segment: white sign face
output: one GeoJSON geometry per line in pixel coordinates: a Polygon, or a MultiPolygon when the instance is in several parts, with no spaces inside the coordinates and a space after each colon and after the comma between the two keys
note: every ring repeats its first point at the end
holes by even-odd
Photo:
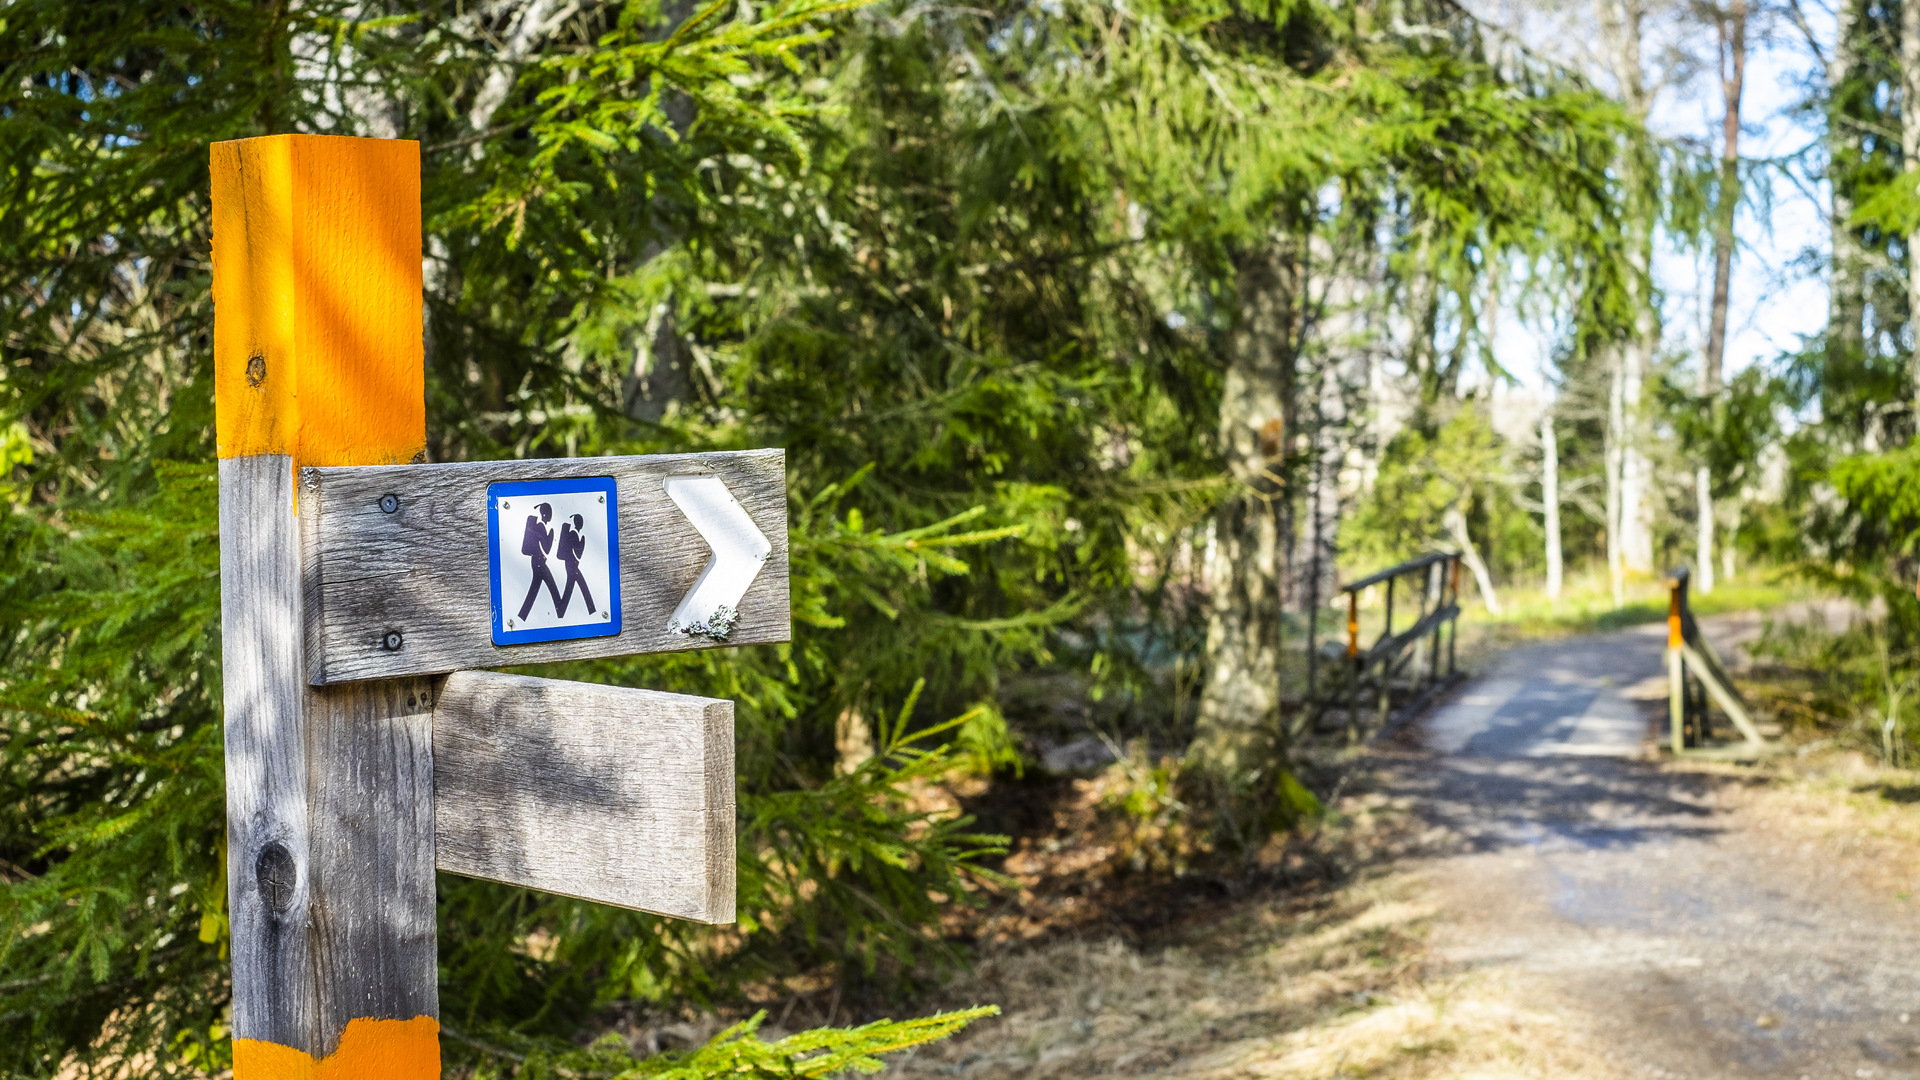
{"type": "Polygon", "coordinates": [[[498,646],[620,634],[621,630],[617,488],[612,477],[491,483],[488,487],[492,638],[498,646]]]}

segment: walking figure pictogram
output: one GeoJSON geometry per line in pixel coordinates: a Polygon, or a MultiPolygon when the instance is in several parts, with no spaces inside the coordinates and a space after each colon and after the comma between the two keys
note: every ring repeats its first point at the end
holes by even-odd
{"type": "MultiPolygon", "coordinates": [[[[552,519],[551,504],[542,503],[537,506],[538,516],[528,515],[520,553],[531,558],[533,579],[518,616],[522,622],[526,619],[533,606],[543,582],[554,599],[557,615],[564,615],[565,603],[561,598],[559,588],[546,561],[547,555],[553,548],[555,536],[553,531],[544,524],[552,519]]],[[[570,563],[569,579],[578,572],[570,563]]],[[[565,558],[564,546],[561,557],[565,558]]]]}
{"type": "Polygon", "coordinates": [[[577,583],[586,603],[589,615],[595,613],[597,609],[589,587],[579,568],[579,560],[585,551],[584,526],[582,514],[573,514],[570,524],[562,524],[558,547],[558,557],[567,567],[565,589],[559,598],[556,609],[557,616],[563,618],[577,583]]]}

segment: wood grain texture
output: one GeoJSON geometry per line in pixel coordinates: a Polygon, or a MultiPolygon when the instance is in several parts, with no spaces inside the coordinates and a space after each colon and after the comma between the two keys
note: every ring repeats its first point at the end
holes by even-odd
{"type": "Polygon", "coordinates": [[[332,1040],[355,1019],[407,1020],[438,1015],[433,777],[432,678],[373,681],[309,690],[306,734],[312,891],[308,911],[320,1029],[332,1040]]]}
{"type": "Polygon", "coordinates": [[[214,143],[211,148],[216,436],[219,457],[285,453],[304,465],[386,464],[410,462],[425,447],[419,153],[417,142],[314,135],[279,135],[214,143]]]}
{"type": "Polygon", "coordinates": [[[233,1023],[239,1037],[272,1042],[314,1053],[317,1002],[311,991],[309,920],[310,867],[306,749],[302,734],[308,689],[301,680],[300,569],[297,519],[292,512],[293,468],[288,455],[263,455],[219,461],[220,537],[230,924],[233,962],[233,1023]]]}
{"type": "Polygon", "coordinates": [[[790,640],[791,635],[784,451],[762,450],[720,453],[424,465],[400,468],[302,469],[300,502],[307,567],[305,625],[307,675],[314,685],[555,661],[790,640]],[[497,647],[491,635],[486,488],[496,481],[612,476],[618,482],[623,630],[618,636],[497,647]],[[675,608],[712,559],[712,550],[665,493],[667,477],[706,474],[720,476],[772,545],[772,553],[739,605],[740,619],[724,643],[668,629],[675,608]],[[398,508],[390,514],[379,505],[383,495],[396,495],[398,508]],[[390,631],[400,633],[400,648],[388,650],[382,641],[390,631]]]}
{"type": "Polygon", "coordinates": [[[432,780],[432,679],[381,681],[315,690],[302,678],[300,529],[293,509],[294,469],[287,455],[259,455],[220,461],[222,606],[234,1019],[235,1037],[280,1045],[319,1058],[332,1053],[349,1022],[362,1018],[403,1020],[437,1016],[432,780]]]}
{"type": "Polygon", "coordinates": [[[447,677],[435,707],[433,729],[437,859],[441,870],[707,923],[731,923],[735,913],[735,789],[732,703],[724,700],[487,672],[461,671],[447,677]]]}

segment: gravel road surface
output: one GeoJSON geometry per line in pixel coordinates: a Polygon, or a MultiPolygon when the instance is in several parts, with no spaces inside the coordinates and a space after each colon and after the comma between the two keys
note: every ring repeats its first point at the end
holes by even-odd
{"type": "MultiPolygon", "coordinates": [[[[1575,1016],[1627,1074],[1661,1077],[1920,1077],[1920,919],[1903,896],[1836,869],[1829,849],[1746,813],[1752,781],[1731,768],[1708,774],[1660,767],[1650,749],[1664,711],[1663,625],[1514,649],[1424,721],[1426,749],[1388,767],[1388,789],[1408,798],[1437,838],[1422,866],[1440,901],[1432,945],[1439,962],[1462,970],[1502,967],[1575,1016]]],[[[1702,620],[1709,638],[1728,655],[1760,628],[1757,616],[1702,620]]]]}

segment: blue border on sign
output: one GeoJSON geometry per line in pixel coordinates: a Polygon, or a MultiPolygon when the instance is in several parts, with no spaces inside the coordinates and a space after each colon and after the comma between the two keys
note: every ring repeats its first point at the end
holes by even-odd
{"type": "Polygon", "coordinates": [[[547,480],[499,482],[489,484],[487,491],[487,521],[492,639],[495,646],[502,646],[584,638],[617,636],[622,631],[621,572],[616,481],[611,476],[547,480]],[[498,526],[498,503],[501,498],[582,493],[605,492],[608,518],[612,524],[607,537],[611,597],[609,607],[610,619],[600,623],[518,630],[506,630],[501,597],[498,526]]]}

